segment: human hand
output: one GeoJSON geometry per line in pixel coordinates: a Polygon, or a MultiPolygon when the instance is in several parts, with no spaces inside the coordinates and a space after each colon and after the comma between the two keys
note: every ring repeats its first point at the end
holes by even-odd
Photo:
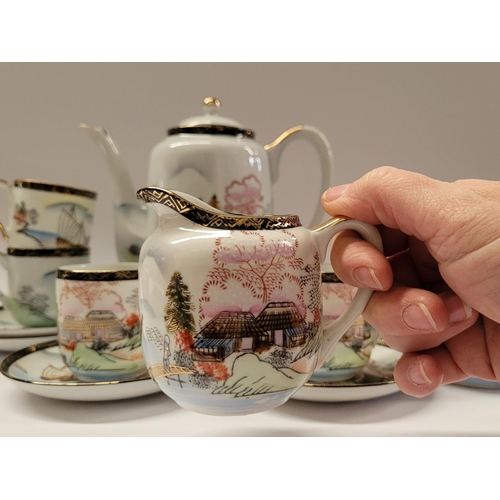
{"type": "Polygon", "coordinates": [[[370,172],[352,184],[330,188],[322,197],[323,209],[332,216],[342,215],[376,225],[383,239],[385,257],[355,233],[347,231],[338,235],[332,245],[331,265],[341,280],[352,286],[376,289],[364,313],[365,318],[391,347],[404,353],[395,368],[394,377],[402,392],[419,397],[429,394],[440,386],[473,377],[489,380],[500,380],[500,182],[480,180],[461,180],[451,183],[435,180],[423,175],[390,167],[381,167],[370,172]]]}

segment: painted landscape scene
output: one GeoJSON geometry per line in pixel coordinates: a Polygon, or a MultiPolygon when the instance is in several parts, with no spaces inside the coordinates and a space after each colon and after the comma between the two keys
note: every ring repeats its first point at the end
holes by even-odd
{"type": "Polygon", "coordinates": [[[65,281],[60,295],[66,299],[62,303],[58,336],[62,354],[66,363],[81,380],[123,380],[141,375],[146,371],[142,351],[139,316],[134,308],[126,307],[128,303],[137,302],[137,288],[124,298],[116,290],[112,282],[65,281]]]}
{"type": "Polygon", "coordinates": [[[307,255],[307,261],[299,256],[298,244],[287,231],[275,231],[276,238],[263,240],[257,232],[244,231],[247,243],[235,248],[228,237],[217,238],[213,255],[213,266],[208,275],[196,305],[181,273],[177,272],[172,275],[166,292],[165,331],[161,332],[158,328],[146,328],[144,334],[146,340],[162,353],[162,362],[149,368],[150,373],[166,393],[183,406],[182,400],[204,400],[203,405],[226,406],[228,397],[232,399],[233,408],[248,406],[250,397],[260,399],[259,411],[279,400],[286,399],[306,381],[316,362],[320,336],[321,298],[317,281],[320,266],[318,254],[307,255]]]}

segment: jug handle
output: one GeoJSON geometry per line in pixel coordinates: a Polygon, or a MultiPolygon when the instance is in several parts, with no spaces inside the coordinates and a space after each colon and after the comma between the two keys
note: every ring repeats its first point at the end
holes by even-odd
{"type": "MultiPolygon", "coordinates": [[[[326,259],[327,251],[334,236],[340,232],[347,229],[356,231],[362,238],[372,244],[381,252],[383,252],[383,246],[381,237],[379,232],[375,226],[353,219],[338,216],[331,219],[315,227],[310,230],[318,246],[321,263],[326,259]]],[[[359,288],[349,305],[338,318],[324,328],[322,341],[318,358],[316,364],[316,368],[322,364],[336,344],[356,319],[364,310],[373,293],[371,289],[359,288]]]]}
{"type": "MultiPolygon", "coordinates": [[[[3,240],[7,242],[9,238],[9,235],[8,237],[10,231],[4,224],[0,222],[0,232],[2,235],[3,240]]],[[[0,179],[0,188],[5,188],[9,190],[9,196],[10,194],[10,189],[12,186],[9,182],[3,179],[0,179]]]]}
{"type": "Polygon", "coordinates": [[[286,145],[291,143],[295,139],[304,139],[311,143],[317,152],[319,156],[321,171],[321,179],[320,192],[316,210],[309,225],[314,225],[318,224],[322,221],[325,214],[319,201],[322,193],[330,187],[334,165],[333,162],[333,154],[328,141],[323,133],[315,127],[310,125],[300,125],[288,129],[272,142],[264,146],[264,148],[268,154],[271,177],[271,183],[275,184],[279,176],[279,171],[278,167],[281,155],[286,145]]]}

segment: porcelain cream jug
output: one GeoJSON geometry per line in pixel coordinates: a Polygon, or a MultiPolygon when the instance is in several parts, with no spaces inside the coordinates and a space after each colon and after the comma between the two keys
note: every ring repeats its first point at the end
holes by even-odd
{"type": "MultiPolygon", "coordinates": [[[[322,132],[310,125],[303,125],[290,128],[269,144],[262,146],[255,141],[254,132],[236,121],[219,114],[220,102],[215,98],[209,97],[204,100],[202,115],[189,118],[167,131],[167,137],[152,149],[149,160],[148,185],[177,190],[190,194],[216,208],[229,212],[250,215],[260,215],[273,213],[272,186],[278,181],[280,158],[285,146],[296,139],[302,139],[310,142],[318,154],[321,171],[321,185],[316,198],[316,210],[312,221],[313,225],[319,223],[325,215],[319,202],[321,194],[330,186],[333,165],[333,156],[328,141],[322,132]]],[[[130,173],[124,163],[115,141],[104,128],[80,124],[102,148],[114,181],[115,199],[115,225],[117,252],[120,260],[137,261],[140,246],[156,224],[156,217],[146,221],[148,212],[143,204],[136,199],[130,173]]]]}
{"type": "Polygon", "coordinates": [[[139,262],[139,296],[141,315],[143,352],[150,375],[164,392],[184,408],[212,415],[243,415],[267,410],[282,404],[307,381],[315,369],[321,364],[340,338],[364,309],[373,291],[360,289],[345,311],[327,326],[322,324],[321,266],[333,235],[345,229],[352,229],[381,250],[381,238],[375,227],[350,219],[334,218],[311,229],[304,228],[296,215],[245,216],[226,213],[216,209],[188,194],[156,187],[138,190],[138,197],[158,213],[158,225],[141,247],[139,262]]]}

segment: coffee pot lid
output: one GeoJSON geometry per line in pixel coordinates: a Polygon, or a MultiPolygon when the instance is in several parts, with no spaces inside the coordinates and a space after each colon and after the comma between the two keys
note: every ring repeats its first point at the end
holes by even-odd
{"type": "Polygon", "coordinates": [[[253,138],[255,134],[253,131],[246,128],[238,122],[232,119],[219,115],[218,112],[221,105],[220,101],[214,97],[206,97],[203,102],[203,106],[204,114],[188,118],[180,123],[177,127],[174,127],[167,130],[167,135],[190,134],[202,134],[225,135],[253,138]]]}

